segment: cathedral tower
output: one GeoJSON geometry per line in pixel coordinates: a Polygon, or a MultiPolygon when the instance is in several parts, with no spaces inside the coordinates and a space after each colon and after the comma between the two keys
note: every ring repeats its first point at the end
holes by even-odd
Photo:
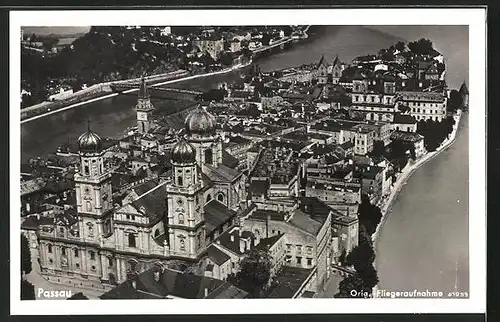
{"type": "Polygon", "coordinates": [[[112,233],[111,224],[111,213],[110,211],[113,207],[112,199],[111,174],[104,164],[104,156],[101,139],[98,135],[91,131],[89,126],[88,131],[80,136],[78,140],[80,159],[80,170],[74,175],[76,194],[76,202],[77,210],[80,221],[80,235],[85,241],[98,243],[104,237],[112,233]]]}
{"type": "Polygon", "coordinates": [[[144,77],[142,77],[138,95],[138,101],[135,108],[137,116],[137,125],[139,133],[142,134],[146,133],[150,130],[151,126],[152,118],[152,114],[154,107],[151,102],[150,97],[144,77]]]}
{"type": "Polygon", "coordinates": [[[173,168],[172,181],[167,186],[168,229],[170,250],[171,255],[178,257],[195,259],[205,250],[205,222],[203,212],[204,201],[203,196],[204,191],[200,173],[196,161],[196,149],[182,138],[172,147],[171,156],[173,168]]]}
{"type": "Polygon", "coordinates": [[[198,163],[202,168],[206,164],[216,167],[222,163],[222,140],[216,133],[216,120],[214,116],[209,113],[200,105],[186,117],[185,127],[188,137],[188,141],[196,149],[196,159],[198,163]]]}

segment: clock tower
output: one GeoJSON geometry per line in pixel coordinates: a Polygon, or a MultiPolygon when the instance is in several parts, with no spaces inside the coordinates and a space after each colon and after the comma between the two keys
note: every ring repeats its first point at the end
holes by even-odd
{"type": "Polygon", "coordinates": [[[139,133],[142,134],[146,133],[150,130],[151,126],[151,117],[154,107],[151,102],[149,92],[148,92],[144,77],[141,78],[141,83],[138,96],[138,101],[135,107],[137,115],[137,125],[139,133]]]}
{"type": "Polygon", "coordinates": [[[183,139],[182,139],[174,145],[171,152],[171,156],[173,168],[172,180],[167,186],[167,196],[168,220],[167,225],[169,238],[170,254],[177,257],[195,259],[205,250],[205,223],[203,211],[203,186],[201,178],[201,173],[196,162],[196,149],[183,139]]]}
{"type": "Polygon", "coordinates": [[[113,207],[112,199],[111,174],[104,164],[104,154],[101,139],[98,135],[91,131],[89,126],[88,131],[80,136],[78,140],[80,159],[80,170],[74,175],[76,195],[76,202],[77,210],[80,222],[80,236],[83,240],[88,242],[99,243],[102,238],[112,234],[111,223],[111,210],[113,207]]]}

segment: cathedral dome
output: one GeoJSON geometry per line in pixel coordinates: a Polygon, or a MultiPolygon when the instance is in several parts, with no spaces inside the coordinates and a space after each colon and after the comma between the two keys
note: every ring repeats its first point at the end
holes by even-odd
{"type": "Polygon", "coordinates": [[[101,138],[95,133],[90,130],[90,127],[87,132],[83,133],[79,138],[78,141],[79,151],[82,153],[97,153],[101,152],[102,146],[101,138]]]}
{"type": "Polygon", "coordinates": [[[215,134],[216,126],[216,120],[214,116],[208,112],[200,105],[193,111],[187,116],[185,123],[185,128],[188,134],[188,135],[209,136],[215,134]]]}
{"type": "Polygon", "coordinates": [[[172,162],[177,163],[192,163],[196,161],[196,152],[194,148],[187,142],[183,139],[181,139],[173,146],[171,152],[171,156],[172,162]]]}

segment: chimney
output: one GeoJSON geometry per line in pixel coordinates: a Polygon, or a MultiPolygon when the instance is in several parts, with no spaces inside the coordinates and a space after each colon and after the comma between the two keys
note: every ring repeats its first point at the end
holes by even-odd
{"type": "Polygon", "coordinates": [[[204,288],[204,296],[205,298],[208,297],[209,291],[208,293],[208,288],[204,288]]]}
{"type": "Polygon", "coordinates": [[[133,288],[136,289],[136,281],[134,280],[133,279],[131,283],[133,288]]]}
{"type": "Polygon", "coordinates": [[[234,242],[234,235],[230,235],[231,242],[234,242]]]}

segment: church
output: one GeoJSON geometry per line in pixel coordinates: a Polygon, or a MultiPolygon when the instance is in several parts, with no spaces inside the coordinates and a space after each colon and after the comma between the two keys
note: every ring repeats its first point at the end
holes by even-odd
{"type": "MultiPolygon", "coordinates": [[[[78,138],[80,161],[79,168],[74,177],[77,204],[56,216],[53,224],[41,225],[38,230],[40,262],[42,274],[50,281],[82,287],[107,289],[158,264],[180,271],[203,275],[209,261],[209,248],[216,238],[238,223],[238,217],[247,209],[246,178],[244,174],[224,164],[224,154],[221,137],[216,130],[216,118],[199,105],[186,117],[184,133],[170,149],[171,169],[165,176],[146,181],[135,187],[133,192],[118,205],[113,204],[111,179],[114,173],[105,160],[101,137],[90,129],[78,138]]],[[[154,109],[144,80],[142,80],[136,105],[138,136],[147,134],[153,127],[152,113],[154,109]]]]}

